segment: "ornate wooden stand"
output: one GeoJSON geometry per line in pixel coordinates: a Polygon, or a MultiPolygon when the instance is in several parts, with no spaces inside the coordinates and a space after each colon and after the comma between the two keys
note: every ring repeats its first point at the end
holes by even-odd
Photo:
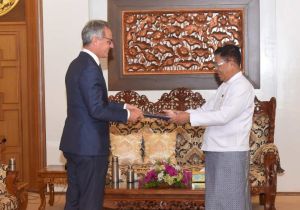
{"type": "Polygon", "coordinates": [[[50,196],[49,201],[49,205],[53,207],[54,201],[54,184],[67,184],[67,176],[65,168],[63,165],[50,165],[38,171],[38,175],[40,180],[40,193],[41,203],[39,209],[40,210],[44,210],[46,205],[45,191],[47,187],[48,184],[49,188],[49,194],[50,196]]]}

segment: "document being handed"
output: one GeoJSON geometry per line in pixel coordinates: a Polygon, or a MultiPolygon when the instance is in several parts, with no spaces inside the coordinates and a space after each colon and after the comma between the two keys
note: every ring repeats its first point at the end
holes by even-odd
{"type": "Polygon", "coordinates": [[[144,117],[152,118],[156,118],[165,120],[169,120],[171,118],[169,116],[162,114],[164,113],[159,113],[155,114],[144,112],[144,117]]]}

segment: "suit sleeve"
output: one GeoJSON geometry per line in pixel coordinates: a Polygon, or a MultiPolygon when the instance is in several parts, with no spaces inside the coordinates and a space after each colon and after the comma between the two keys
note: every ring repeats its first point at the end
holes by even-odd
{"type": "Polygon", "coordinates": [[[107,99],[106,85],[104,80],[99,73],[99,69],[94,67],[90,67],[84,70],[83,70],[79,79],[79,86],[83,100],[88,110],[88,112],[91,117],[99,120],[108,121],[127,122],[127,111],[123,108],[123,104],[119,103],[109,103],[107,99]]]}
{"type": "Polygon", "coordinates": [[[113,109],[124,109],[124,103],[122,102],[109,102],[109,107],[113,109]]]}

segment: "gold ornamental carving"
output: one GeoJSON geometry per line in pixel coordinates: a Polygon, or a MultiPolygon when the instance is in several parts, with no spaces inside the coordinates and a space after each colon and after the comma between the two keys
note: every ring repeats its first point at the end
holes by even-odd
{"type": "Polygon", "coordinates": [[[20,0],[0,0],[0,16],[2,16],[8,13],[16,6],[19,1],[20,0]]]}
{"type": "Polygon", "coordinates": [[[216,48],[228,43],[232,43],[241,47],[242,51],[242,55],[244,55],[244,9],[220,9],[161,11],[124,11],[122,15],[123,51],[123,75],[153,74],[209,74],[214,73],[215,68],[213,64],[214,57],[213,53],[216,48]]]}

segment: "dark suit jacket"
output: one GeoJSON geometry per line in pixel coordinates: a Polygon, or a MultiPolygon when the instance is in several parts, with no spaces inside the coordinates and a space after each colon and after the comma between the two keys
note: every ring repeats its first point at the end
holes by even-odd
{"type": "Polygon", "coordinates": [[[96,155],[108,155],[109,151],[109,121],[127,122],[127,111],[123,108],[124,104],[120,103],[113,103],[108,101],[107,89],[103,74],[101,69],[90,55],[84,52],[80,52],[79,56],[73,60],[68,69],[65,80],[66,84],[67,100],[67,115],[60,145],[60,150],[72,154],[93,156],[96,155]]]}

